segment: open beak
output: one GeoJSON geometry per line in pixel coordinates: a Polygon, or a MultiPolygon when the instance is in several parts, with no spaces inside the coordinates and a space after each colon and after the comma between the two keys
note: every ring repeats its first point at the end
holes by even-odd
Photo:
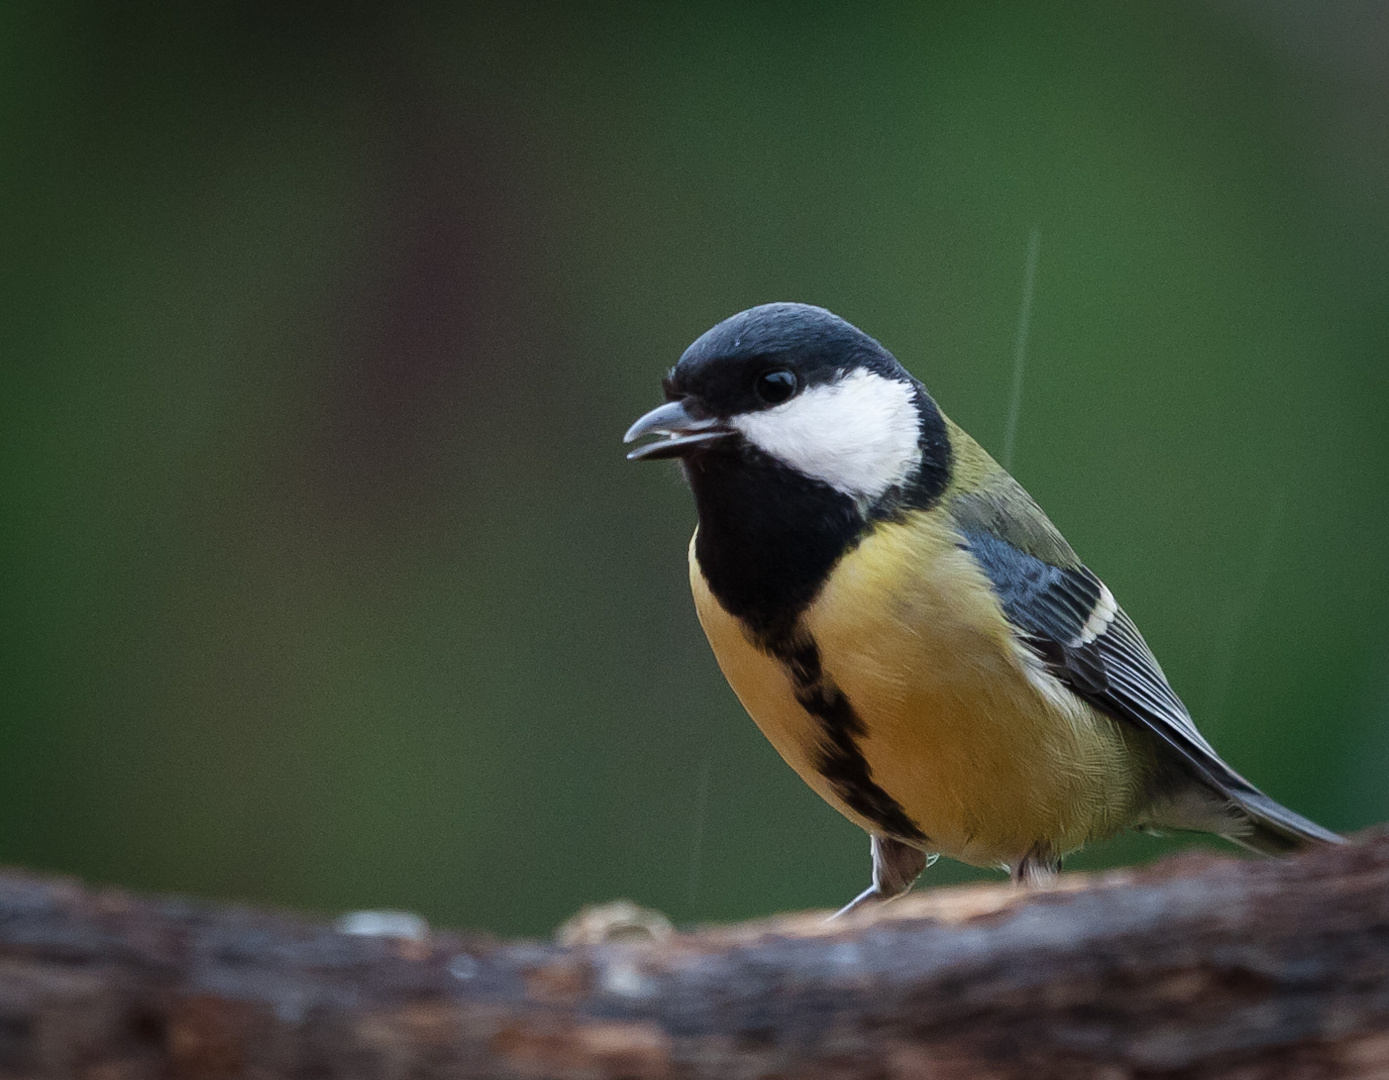
{"type": "Polygon", "coordinates": [[[652,410],[637,420],[625,434],[623,443],[630,443],[646,435],[657,434],[666,436],[632,450],[627,456],[629,460],[659,460],[684,456],[733,434],[733,430],[715,418],[697,418],[691,415],[683,401],[674,401],[652,410]]]}

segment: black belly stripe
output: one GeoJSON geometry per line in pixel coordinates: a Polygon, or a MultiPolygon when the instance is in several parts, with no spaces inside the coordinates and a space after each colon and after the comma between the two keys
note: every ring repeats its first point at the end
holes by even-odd
{"type": "Polygon", "coordinates": [[[857,738],[865,733],[864,724],[845,695],[823,671],[818,646],[803,629],[791,639],[773,644],[769,650],[784,666],[792,678],[796,700],[818,723],[823,737],[817,753],[815,768],[829,783],[837,796],[849,807],[876,826],[887,836],[912,845],[929,844],[929,839],[898,802],[874,781],[871,768],[858,745],[857,738]]]}
{"type": "Polygon", "coordinates": [[[818,647],[800,620],[840,561],[880,522],[936,505],[950,481],[952,462],[946,422],[923,388],[914,383],[920,417],[921,466],[905,485],[889,490],[866,513],[850,495],[800,473],[739,438],[723,440],[684,461],[684,471],[694,493],[700,523],[693,546],[699,569],[718,604],[741,623],[754,643],[784,666],[792,679],[795,698],[821,729],[815,766],[840,801],[883,835],[923,849],[931,840],[888,793],[876,783],[858,742],[867,729],[846,696],[823,671],[818,647]]]}

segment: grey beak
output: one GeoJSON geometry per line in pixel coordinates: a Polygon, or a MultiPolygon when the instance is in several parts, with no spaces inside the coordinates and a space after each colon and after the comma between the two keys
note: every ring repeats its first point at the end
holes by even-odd
{"type": "Polygon", "coordinates": [[[684,456],[694,450],[704,447],[735,433],[722,422],[714,418],[697,418],[691,415],[683,401],[674,401],[653,409],[635,422],[624,435],[624,443],[630,443],[648,434],[659,434],[667,436],[632,450],[627,456],[629,460],[658,460],[684,456]]]}

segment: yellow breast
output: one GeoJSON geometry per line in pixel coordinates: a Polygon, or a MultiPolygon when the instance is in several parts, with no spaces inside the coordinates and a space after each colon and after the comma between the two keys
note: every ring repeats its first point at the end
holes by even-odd
{"type": "MultiPolygon", "coordinates": [[[[875,783],[890,795],[930,839],[929,849],[978,865],[1013,863],[1040,845],[1059,855],[1131,824],[1152,753],[1143,735],[1098,713],[1046,675],[1036,660],[1015,645],[1000,606],[974,559],[959,548],[945,514],[914,513],[901,523],[883,523],[842,559],[801,621],[818,646],[824,672],[847,698],[863,725],[857,741],[875,783]]],[[[797,704],[790,677],[779,661],[763,652],[710,592],[696,561],[692,542],[689,558],[697,613],[722,670],[745,708],[786,761],[827,801],[871,833],[875,825],[850,809],[815,768],[824,736],[818,721],[797,704]]]]}

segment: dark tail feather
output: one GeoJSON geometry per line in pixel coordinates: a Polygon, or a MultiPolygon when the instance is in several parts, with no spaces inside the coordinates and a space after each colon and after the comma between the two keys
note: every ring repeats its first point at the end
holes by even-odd
{"type": "Polygon", "coordinates": [[[1225,834],[1226,838],[1247,849],[1264,854],[1279,855],[1323,844],[1347,844],[1345,838],[1322,827],[1279,804],[1251,786],[1249,790],[1231,794],[1236,810],[1248,823],[1250,829],[1225,834]]]}

